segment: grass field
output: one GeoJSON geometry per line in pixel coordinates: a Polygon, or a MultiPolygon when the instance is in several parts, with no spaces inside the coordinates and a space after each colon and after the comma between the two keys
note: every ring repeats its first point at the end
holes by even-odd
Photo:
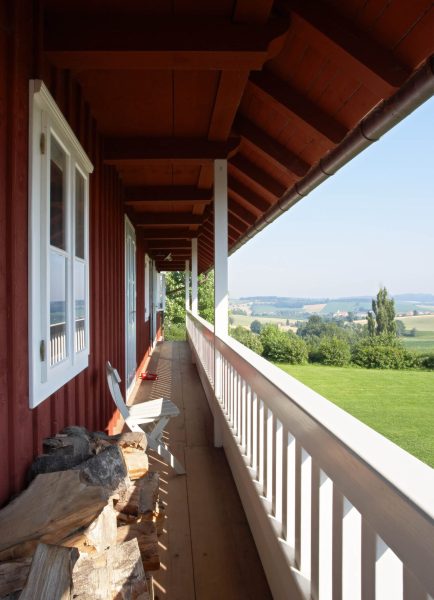
{"type": "Polygon", "coordinates": [[[353,368],[342,368],[317,365],[290,365],[278,364],[278,366],[386,437],[424,462],[434,467],[434,372],[418,371],[372,370],[353,368]]]}

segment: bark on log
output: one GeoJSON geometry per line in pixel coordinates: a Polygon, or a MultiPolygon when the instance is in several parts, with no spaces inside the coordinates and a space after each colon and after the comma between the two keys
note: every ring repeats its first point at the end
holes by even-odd
{"type": "Polygon", "coordinates": [[[79,470],[83,479],[91,485],[99,486],[111,490],[114,494],[128,486],[128,475],[127,470],[121,449],[116,446],[109,446],[98,454],[74,468],[79,470]]]}
{"type": "Polygon", "coordinates": [[[34,555],[29,575],[25,586],[20,596],[20,600],[33,600],[37,599],[54,600],[70,600],[71,596],[72,578],[72,573],[74,565],[79,557],[79,551],[75,548],[67,548],[43,544],[39,544],[34,555]]]}
{"type": "Polygon", "coordinates": [[[22,494],[0,511],[0,550],[4,561],[9,555],[14,556],[14,546],[37,539],[49,543],[58,543],[75,531],[84,527],[88,527],[106,505],[111,492],[100,486],[90,485],[87,481],[83,481],[82,472],[71,470],[39,475],[22,494]]]}

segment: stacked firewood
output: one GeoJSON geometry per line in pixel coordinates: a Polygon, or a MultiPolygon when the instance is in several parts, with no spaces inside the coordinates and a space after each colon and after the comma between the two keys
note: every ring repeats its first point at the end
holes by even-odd
{"type": "Polygon", "coordinates": [[[145,433],[127,433],[112,437],[76,426],[67,428],[54,437],[44,440],[44,453],[35,460],[29,472],[29,487],[0,511],[0,600],[31,599],[58,600],[107,600],[111,599],[144,600],[151,597],[150,572],[159,568],[158,533],[162,530],[164,515],[163,505],[159,501],[159,476],[157,472],[149,472],[145,433]]]}

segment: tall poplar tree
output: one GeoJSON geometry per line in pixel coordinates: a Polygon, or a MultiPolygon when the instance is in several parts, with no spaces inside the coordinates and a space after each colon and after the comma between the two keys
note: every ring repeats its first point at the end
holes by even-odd
{"type": "Polygon", "coordinates": [[[384,287],[379,290],[376,299],[372,299],[372,312],[370,311],[367,318],[368,331],[370,336],[385,334],[396,336],[395,309],[393,299],[388,297],[387,289],[384,287]]]}

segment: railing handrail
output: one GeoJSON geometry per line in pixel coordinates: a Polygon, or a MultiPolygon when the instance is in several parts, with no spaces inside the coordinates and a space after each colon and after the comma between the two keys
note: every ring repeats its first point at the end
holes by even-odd
{"type": "Polygon", "coordinates": [[[225,449],[267,575],[278,597],[287,597],[281,583],[288,568],[281,561],[282,551],[306,598],[317,597],[320,563],[323,570],[321,599],[327,585],[333,555],[333,580],[345,582],[345,598],[353,590],[374,598],[372,583],[378,575],[381,590],[396,588],[396,598],[401,598],[400,578],[404,578],[405,600],[422,597],[423,590],[434,595],[433,546],[434,470],[229,336],[216,336],[209,323],[188,311],[187,330],[198,361],[198,368],[214,417],[222,428],[225,449]],[[269,562],[270,547],[274,549],[277,562],[269,562]],[[252,496],[251,481],[256,489],[252,496]],[[389,549],[396,555],[390,559],[389,549]]]}
{"type": "MultiPolygon", "coordinates": [[[[250,372],[246,377],[251,383],[253,389],[258,386],[258,374],[276,389],[287,397],[323,427],[329,431],[344,445],[373,469],[379,472],[386,481],[394,486],[403,496],[407,497],[422,511],[434,519],[434,470],[430,467],[322,396],[251,350],[230,336],[220,337],[214,336],[213,327],[205,320],[189,311],[188,315],[215,338],[216,347],[224,354],[225,345],[242,361],[245,369],[250,372]]],[[[285,413],[279,403],[275,403],[272,395],[267,394],[267,399],[273,403],[273,409],[281,420],[286,421],[285,413]]]]}

